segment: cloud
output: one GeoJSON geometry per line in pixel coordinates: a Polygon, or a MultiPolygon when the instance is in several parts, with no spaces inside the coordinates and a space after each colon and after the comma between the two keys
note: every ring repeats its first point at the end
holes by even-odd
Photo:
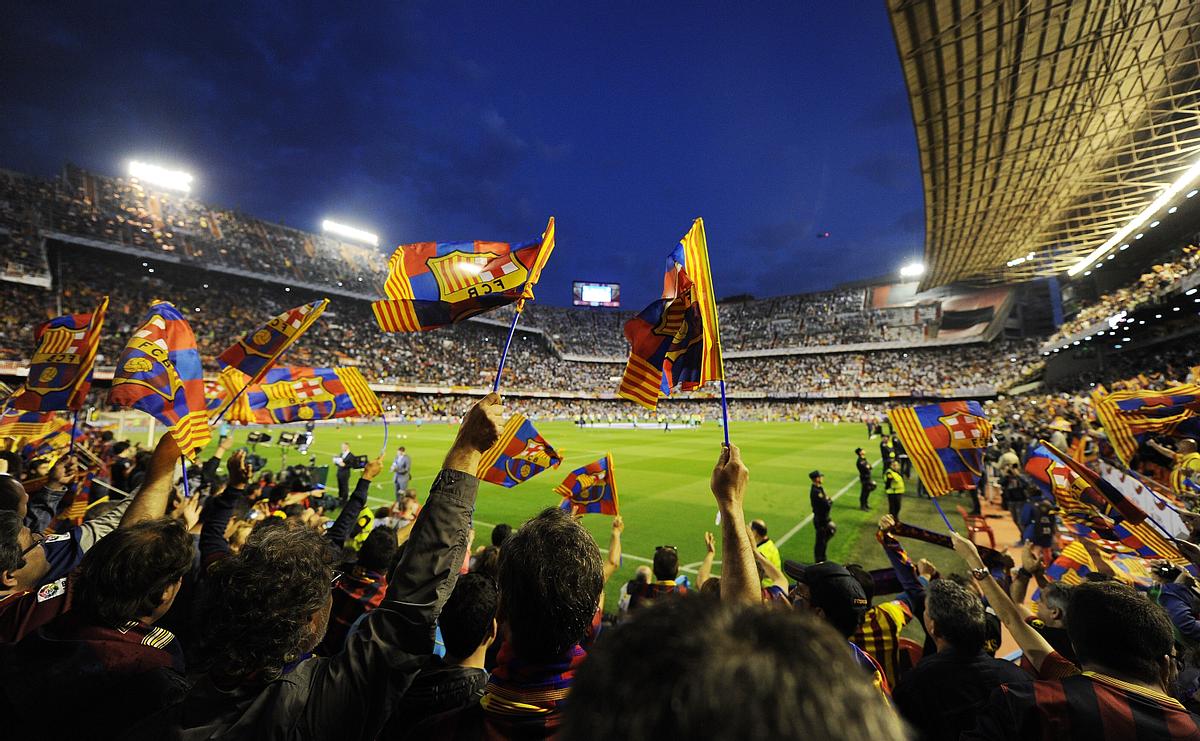
{"type": "Polygon", "coordinates": [[[871,155],[850,166],[850,172],[869,181],[880,187],[891,190],[904,191],[910,190],[916,183],[913,177],[915,173],[908,159],[897,154],[888,152],[881,152],[871,155]]]}

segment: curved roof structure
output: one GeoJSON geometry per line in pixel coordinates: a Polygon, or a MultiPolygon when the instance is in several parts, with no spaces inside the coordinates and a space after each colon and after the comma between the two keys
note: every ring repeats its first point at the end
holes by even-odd
{"type": "Polygon", "coordinates": [[[1011,281],[1064,272],[1102,245],[1170,188],[1200,157],[1200,3],[1187,0],[887,0],[910,98],[920,153],[925,195],[926,239],[924,288],[960,280],[1011,281]]]}

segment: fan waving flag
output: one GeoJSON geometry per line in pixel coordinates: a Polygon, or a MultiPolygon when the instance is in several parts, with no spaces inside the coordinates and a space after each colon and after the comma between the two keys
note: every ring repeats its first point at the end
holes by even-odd
{"type": "Polygon", "coordinates": [[[330,368],[296,367],[275,367],[266,373],[261,384],[250,386],[233,405],[229,415],[232,422],[272,424],[351,417],[373,417],[382,415],[383,411],[378,399],[356,367],[330,368]]]}
{"type": "Polygon", "coordinates": [[[619,515],[619,507],[615,471],[611,454],[571,472],[554,491],[564,497],[560,508],[575,514],[592,513],[610,515],[619,515]]]}
{"type": "Polygon", "coordinates": [[[55,412],[32,412],[9,408],[5,408],[0,414],[0,438],[18,438],[40,436],[46,434],[54,427],[56,418],[55,412]]]}
{"type": "Polygon", "coordinates": [[[681,242],[667,257],[662,296],[625,324],[625,335],[631,346],[629,358],[617,394],[651,410],[656,409],[660,394],[669,394],[673,388],[691,391],[710,381],[723,380],[723,364],[715,300],[713,296],[703,219],[696,219],[691,229],[681,242]]]}
{"type": "Polygon", "coordinates": [[[985,416],[980,403],[975,401],[953,401],[917,407],[898,407],[889,411],[889,418],[918,471],[927,491],[931,496],[938,497],[952,491],[975,490],[983,469],[983,454],[991,438],[992,426],[985,416]]]}
{"type": "Polygon", "coordinates": [[[80,410],[90,389],[93,366],[109,297],[104,297],[93,313],[64,315],[45,322],[36,329],[35,338],[38,344],[32,358],[28,377],[25,383],[12,397],[11,404],[18,409],[29,411],[80,410]]]}
{"type": "Polygon", "coordinates": [[[1093,404],[1098,417],[1108,434],[1109,442],[1127,467],[1143,441],[1157,435],[1200,435],[1200,385],[1177,385],[1160,391],[1126,390],[1101,395],[1093,393],[1093,404]]]}
{"type": "Polygon", "coordinates": [[[477,474],[479,479],[508,488],[524,482],[549,468],[558,468],[563,456],[547,442],[524,415],[518,413],[508,420],[496,444],[482,455],[477,474]]]}
{"type": "Polygon", "coordinates": [[[217,360],[221,367],[233,367],[249,377],[247,384],[257,383],[289,346],[305,332],[327,307],[329,300],[324,299],[293,308],[275,317],[261,327],[242,338],[219,355],[217,360]]]}
{"type": "Polygon", "coordinates": [[[522,299],[527,282],[544,264],[543,253],[553,249],[554,229],[551,219],[544,237],[514,244],[482,241],[466,242],[416,243],[399,246],[389,260],[389,274],[385,284],[386,299],[373,302],[372,306],[379,328],[386,332],[407,332],[426,331],[449,325],[522,299]]]}
{"type": "Polygon", "coordinates": [[[134,408],[146,412],[167,426],[180,451],[194,461],[197,450],[207,445],[211,437],[207,416],[205,392],[201,361],[190,325],[174,305],[167,301],[153,303],[142,325],[126,345],[118,361],[109,396],[110,403],[123,408],[134,408]]]}

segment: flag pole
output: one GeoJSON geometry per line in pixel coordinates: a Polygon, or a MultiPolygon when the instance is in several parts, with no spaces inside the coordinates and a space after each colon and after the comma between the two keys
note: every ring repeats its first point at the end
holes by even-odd
{"type": "Polygon", "coordinates": [[[215,426],[222,419],[225,414],[249,387],[250,383],[246,383],[220,411],[216,418],[210,423],[210,427],[215,426]]]}
{"type": "Polygon", "coordinates": [[[937,497],[931,497],[936,509],[950,532],[952,533],[956,532],[941,507],[937,497]]]}
{"type": "MultiPolygon", "coordinates": [[[[492,388],[492,392],[498,392],[502,374],[506,360],[520,315],[522,310],[519,306],[514,314],[503,350],[500,359],[497,371],[492,388]]],[[[524,303],[522,298],[520,303],[524,303]]]]}
{"type": "Polygon", "coordinates": [[[726,388],[723,377],[720,381],[721,401],[724,435],[724,445],[728,448],[730,444],[729,435],[729,423],[727,403],[726,388]]]}
{"type": "Polygon", "coordinates": [[[385,412],[381,417],[384,428],[384,435],[383,446],[380,453],[381,459],[386,453],[388,444],[389,430],[385,412]]]}
{"type": "Polygon", "coordinates": [[[191,498],[190,485],[188,481],[188,472],[186,462],[186,456],[181,455],[180,460],[182,472],[182,483],[184,495],[185,498],[191,498]]]}
{"type": "Polygon", "coordinates": [[[70,445],[68,453],[68,456],[73,456],[75,447],[75,440],[78,422],[79,410],[75,410],[72,417],[72,425],[70,445]]]}

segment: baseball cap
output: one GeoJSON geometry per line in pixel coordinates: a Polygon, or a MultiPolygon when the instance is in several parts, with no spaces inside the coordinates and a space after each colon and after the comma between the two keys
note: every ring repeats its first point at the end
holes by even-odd
{"type": "Polygon", "coordinates": [[[784,571],[791,578],[808,586],[810,595],[809,602],[813,607],[820,607],[831,624],[847,636],[854,632],[869,607],[869,601],[862,586],[843,565],[832,562],[823,562],[812,565],[803,565],[791,560],[784,563],[784,571]]]}
{"type": "Polygon", "coordinates": [[[809,473],[810,480],[814,480],[823,475],[819,470],[814,470],[809,473]]]}

